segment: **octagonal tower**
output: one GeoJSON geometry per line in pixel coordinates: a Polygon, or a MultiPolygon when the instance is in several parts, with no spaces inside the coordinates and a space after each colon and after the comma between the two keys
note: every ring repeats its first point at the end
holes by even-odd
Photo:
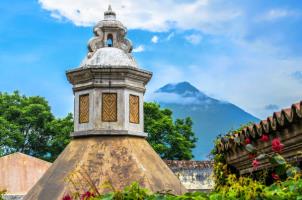
{"type": "Polygon", "coordinates": [[[116,20],[116,15],[110,8],[105,12],[103,20],[96,24],[93,30],[95,35],[88,43],[88,47],[89,51],[87,56],[82,62],[79,68],[74,69],[67,72],[68,81],[72,84],[75,97],[74,118],[75,116],[75,129],[71,136],[104,135],[131,135],[147,137],[147,133],[144,133],[143,104],[143,98],[145,90],[145,86],[151,78],[152,73],[139,68],[135,60],[131,55],[132,45],[130,41],[125,37],[127,30],[120,22],[116,20]]]}
{"type": "Polygon", "coordinates": [[[73,86],[74,96],[74,131],[71,135],[72,140],[44,175],[23,199],[26,200],[58,200],[68,194],[83,193],[89,190],[96,193],[105,193],[111,191],[103,183],[108,183],[116,190],[120,190],[134,182],[138,182],[141,186],[149,189],[154,192],[163,191],[170,191],[175,194],[180,194],[186,191],[178,179],[152,148],[145,139],[147,135],[144,131],[143,97],[145,92],[145,87],[153,73],[140,69],[131,54],[132,44],[125,36],[127,31],[123,24],[116,19],[116,15],[110,8],[105,13],[104,20],[97,23],[93,30],[95,36],[88,42],[88,53],[78,68],[67,71],[67,78],[73,86]]]}

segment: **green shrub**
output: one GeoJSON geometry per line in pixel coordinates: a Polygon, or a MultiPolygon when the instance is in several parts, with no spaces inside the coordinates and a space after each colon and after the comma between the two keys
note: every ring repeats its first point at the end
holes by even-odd
{"type": "MultiPolygon", "coordinates": [[[[178,195],[178,196],[168,193],[170,192],[160,193],[153,193],[146,189],[139,186],[138,183],[134,183],[128,187],[121,191],[117,191],[101,195],[90,194],[90,195],[85,197],[84,198],[82,194],[80,200],[150,200],[302,200],[302,182],[301,175],[298,175],[283,182],[279,181],[275,183],[270,186],[266,186],[263,184],[248,177],[240,177],[238,178],[234,175],[229,175],[224,186],[220,187],[220,188],[209,193],[197,192],[187,193],[183,195],[178,195]]],[[[67,198],[70,200],[73,198],[67,198]]]]}
{"type": "Polygon", "coordinates": [[[0,200],[4,200],[4,197],[3,196],[6,192],[6,190],[0,190],[0,200]]]}

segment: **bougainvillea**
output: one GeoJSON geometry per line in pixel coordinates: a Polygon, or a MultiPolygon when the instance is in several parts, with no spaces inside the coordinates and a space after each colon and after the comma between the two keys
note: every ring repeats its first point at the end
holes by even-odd
{"type": "Polygon", "coordinates": [[[276,180],[280,180],[280,179],[279,175],[273,172],[272,174],[271,174],[273,179],[276,180]]]}
{"type": "Polygon", "coordinates": [[[246,138],[245,140],[245,144],[250,144],[251,142],[250,138],[246,138]]]}
{"type": "MultiPolygon", "coordinates": [[[[284,148],[284,145],[280,139],[280,138],[273,134],[269,135],[264,133],[259,137],[257,137],[246,135],[244,139],[241,139],[237,134],[250,124],[247,124],[234,131],[230,131],[229,133],[224,136],[219,136],[215,142],[215,148],[213,151],[213,155],[220,155],[221,160],[225,160],[225,153],[219,149],[223,141],[234,140],[239,147],[240,148],[244,149],[248,152],[247,156],[250,161],[252,169],[251,174],[255,180],[259,180],[266,184],[270,184],[274,181],[280,180],[283,181],[287,179],[296,175],[301,170],[297,167],[294,167],[284,159],[281,153],[284,148]],[[267,152],[268,148],[264,148],[266,152],[260,151],[257,148],[260,143],[268,143],[263,146],[268,147],[270,143],[272,151],[268,151],[267,152]],[[269,162],[272,165],[268,165],[269,162]],[[258,174],[262,174],[259,177],[258,174]],[[257,146],[253,145],[257,144],[257,146]]],[[[229,174],[224,174],[230,172],[228,171],[217,168],[224,166],[225,169],[233,169],[225,162],[221,163],[221,161],[217,162],[220,164],[215,164],[217,160],[214,160],[214,171],[216,180],[220,180],[214,182],[217,184],[224,184],[229,174]]],[[[231,172],[236,174],[236,171],[231,172]]]]}
{"type": "MultiPolygon", "coordinates": [[[[261,166],[261,160],[268,159],[272,166],[276,168],[277,170],[272,175],[272,179],[275,180],[280,180],[280,176],[285,177],[291,177],[295,175],[300,169],[296,167],[294,167],[290,164],[286,162],[286,160],[279,154],[283,151],[284,146],[279,138],[274,138],[271,143],[271,147],[273,154],[269,154],[263,153],[258,154],[256,147],[253,146],[253,142],[250,138],[246,138],[245,141],[245,148],[248,153],[248,157],[252,160],[251,163],[253,170],[258,170],[259,166],[261,166]]],[[[260,141],[265,142],[269,142],[269,136],[264,134],[260,137],[260,141]]]]}
{"type": "Polygon", "coordinates": [[[253,167],[253,169],[257,169],[257,168],[260,164],[260,162],[258,160],[254,159],[252,163],[253,167]]]}
{"type": "Polygon", "coordinates": [[[262,142],[268,142],[269,140],[269,136],[265,134],[263,134],[260,139],[262,142]]]}
{"type": "Polygon", "coordinates": [[[67,194],[67,195],[64,196],[62,200],[72,200],[72,197],[71,196],[67,194]]]}
{"type": "MultiPolygon", "coordinates": [[[[271,185],[272,186],[266,186],[263,184],[248,177],[237,177],[233,174],[228,176],[225,185],[217,190],[212,191],[208,193],[198,192],[194,192],[186,193],[182,195],[174,195],[168,192],[163,192],[153,193],[146,189],[141,187],[136,183],[134,183],[121,191],[114,191],[104,194],[96,195],[96,197],[89,198],[89,200],[238,200],[287,200],[302,199],[302,180],[300,176],[296,176],[283,182],[279,182],[271,185]]],[[[74,200],[78,200],[76,197],[74,200]]]]}
{"type": "Polygon", "coordinates": [[[272,150],[277,153],[279,153],[283,150],[284,146],[281,142],[279,138],[276,138],[272,140],[272,150]]]}
{"type": "Polygon", "coordinates": [[[253,160],[256,156],[256,154],[250,153],[249,152],[248,157],[249,159],[253,160]]]}
{"type": "Polygon", "coordinates": [[[89,191],[85,192],[85,193],[81,195],[80,199],[83,200],[87,200],[93,197],[95,197],[95,195],[89,191]]]}

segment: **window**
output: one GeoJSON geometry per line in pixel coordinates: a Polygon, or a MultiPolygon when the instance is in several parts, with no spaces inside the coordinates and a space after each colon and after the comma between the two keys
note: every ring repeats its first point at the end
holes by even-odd
{"type": "Polygon", "coordinates": [[[133,123],[139,124],[139,96],[134,95],[130,95],[129,98],[129,120],[132,124],[133,123]]]}
{"type": "Polygon", "coordinates": [[[113,45],[113,38],[112,34],[108,34],[107,37],[106,46],[108,47],[112,47],[113,45]]]}
{"type": "Polygon", "coordinates": [[[117,94],[115,93],[103,93],[102,96],[102,121],[107,122],[116,122],[117,120],[117,94]]]}
{"type": "Polygon", "coordinates": [[[79,98],[79,123],[88,123],[89,121],[89,95],[87,94],[83,94],[85,95],[80,95],[79,98]]]}

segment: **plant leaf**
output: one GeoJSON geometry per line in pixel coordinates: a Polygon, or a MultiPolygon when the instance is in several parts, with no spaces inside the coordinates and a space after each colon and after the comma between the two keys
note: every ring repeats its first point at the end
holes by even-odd
{"type": "Polygon", "coordinates": [[[251,153],[255,153],[256,152],[256,148],[251,144],[247,144],[245,147],[246,150],[251,153]]]}
{"type": "Polygon", "coordinates": [[[286,162],[284,158],[279,154],[275,154],[277,155],[273,156],[273,159],[277,164],[282,165],[286,164],[286,162]]]}
{"type": "Polygon", "coordinates": [[[255,160],[261,160],[266,158],[267,156],[267,154],[261,154],[255,158],[257,159],[255,160]]]}
{"type": "Polygon", "coordinates": [[[299,171],[300,173],[300,169],[297,167],[290,167],[290,168],[286,170],[286,173],[288,177],[294,177],[299,171]]]}

